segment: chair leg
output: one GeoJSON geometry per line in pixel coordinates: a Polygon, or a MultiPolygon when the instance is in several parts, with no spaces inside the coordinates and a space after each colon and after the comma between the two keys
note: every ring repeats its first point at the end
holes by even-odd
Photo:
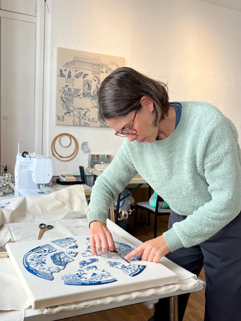
{"type": "Polygon", "coordinates": [[[116,213],[115,222],[118,226],[119,209],[120,203],[120,199],[121,193],[118,194],[118,195],[116,207],[116,213]]]}
{"type": "Polygon", "coordinates": [[[148,222],[147,224],[149,227],[150,223],[150,212],[148,210],[148,222]]]}
{"type": "Polygon", "coordinates": [[[135,213],[134,221],[133,230],[133,237],[135,233],[135,229],[137,221],[137,216],[138,206],[136,206],[135,213]]]}
{"type": "Polygon", "coordinates": [[[154,225],[154,238],[156,238],[157,234],[157,215],[155,212],[154,225]]]}

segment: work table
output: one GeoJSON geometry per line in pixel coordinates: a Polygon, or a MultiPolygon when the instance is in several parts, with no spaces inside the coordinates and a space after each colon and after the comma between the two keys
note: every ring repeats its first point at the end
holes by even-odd
{"type": "MultiPolygon", "coordinates": [[[[174,307],[176,307],[174,298],[179,294],[201,290],[203,287],[203,282],[199,280],[189,272],[173,263],[166,258],[162,258],[160,262],[178,275],[179,283],[155,288],[146,289],[142,291],[127,292],[121,295],[100,298],[97,300],[91,300],[61,305],[60,306],[34,310],[26,307],[15,314],[21,315],[24,320],[33,321],[46,320],[46,321],[62,319],[70,317],[99,311],[127,305],[146,302],[148,306],[162,297],[170,297],[173,306],[172,313],[172,320],[176,320],[174,307]]],[[[56,228],[51,230],[51,237],[59,237],[59,234],[54,235],[53,231],[67,235],[74,231],[75,235],[82,230],[77,228],[78,225],[87,224],[87,219],[85,215],[81,215],[81,218],[76,219],[68,219],[72,213],[76,213],[79,198],[78,191],[82,188],[72,187],[72,189],[66,189],[66,193],[71,190],[71,197],[73,197],[74,207],[67,214],[71,214],[66,217],[66,214],[44,214],[39,213],[20,218],[20,223],[15,223],[5,224],[5,230],[8,226],[12,229],[13,241],[20,241],[37,239],[37,233],[34,232],[39,223],[45,222],[62,228],[62,232],[56,228]],[[78,192],[73,193],[73,188],[78,192]],[[27,219],[26,223],[23,222],[27,219]]],[[[12,268],[13,276],[9,275],[11,264],[8,262],[11,260],[7,259],[0,259],[0,267],[2,272],[7,269],[11,286],[5,286],[4,297],[0,297],[0,309],[4,310],[4,301],[8,296],[13,301],[8,303],[14,306],[14,293],[18,293],[21,284],[16,277],[12,268]],[[14,284],[11,283],[15,280],[14,284]]],[[[114,223],[108,220],[107,225],[110,230],[120,236],[135,247],[140,245],[141,242],[118,226],[114,223]]],[[[70,207],[69,198],[66,194],[65,200],[61,191],[53,197],[48,196],[53,207],[53,199],[57,202],[58,194],[61,202],[55,204],[64,208],[63,202],[70,207]]],[[[40,199],[40,205],[34,207],[32,202],[30,209],[25,208],[30,212],[35,207],[34,213],[37,212],[38,208],[43,202],[43,196],[41,197],[35,197],[36,202],[40,199]]],[[[0,279],[1,289],[7,280],[1,274],[0,279]]],[[[3,232],[3,228],[0,232],[0,241],[3,232]]],[[[49,236],[47,231],[45,236],[48,240],[49,236]]],[[[24,203],[28,204],[29,201],[33,202],[33,199],[31,199],[24,203]]],[[[16,319],[11,316],[9,320],[16,319]]],[[[8,316],[5,311],[4,316],[8,316]]],[[[13,203],[14,199],[9,201],[13,203]]],[[[20,198],[17,202],[21,202],[20,198]]],[[[19,301],[19,297],[15,300],[19,301]]],[[[20,296],[23,300],[23,295],[20,296]]],[[[15,221],[19,219],[15,218],[15,221]]]]}

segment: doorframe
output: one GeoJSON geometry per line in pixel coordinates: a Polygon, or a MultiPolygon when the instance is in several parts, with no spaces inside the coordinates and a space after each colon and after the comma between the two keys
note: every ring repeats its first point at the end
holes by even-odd
{"type": "Polygon", "coordinates": [[[43,153],[43,115],[44,93],[44,63],[45,57],[44,53],[45,49],[45,0],[36,0],[36,50],[35,81],[35,137],[34,144],[35,152],[41,154],[43,153]]]}

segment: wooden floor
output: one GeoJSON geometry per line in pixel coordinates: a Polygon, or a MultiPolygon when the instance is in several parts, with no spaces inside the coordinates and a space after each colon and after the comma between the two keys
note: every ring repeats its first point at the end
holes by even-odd
{"type": "MultiPolygon", "coordinates": [[[[147,308],[144,304],[137,304],[124,307],[85,315],[66,319],[64,320],[73,321],[146,321],[154,314],[154,309],[147,308]]],[[[183,321],[202,321],[204,318],[204,308],[205,304],[204,289],[201,291],[195,292],[191,294],[183,321]]],[[[135,236],[139,239],[144,242],[152,238],[153,238],[153,223],[149,226],[144,223],[138,223],[136,230],[135,236]]],[[[167,217],[158,217],[158,235],[160,235],[167,230],[167,217]]],[[[203,269],[199,277],[201,280],[205,281],[204,272],[203,269]]]]}

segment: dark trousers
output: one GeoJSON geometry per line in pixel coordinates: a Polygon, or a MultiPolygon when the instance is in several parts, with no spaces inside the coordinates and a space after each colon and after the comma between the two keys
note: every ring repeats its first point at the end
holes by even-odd
{"type": "MultiPolygon", "coordinates": [[[[206,298],[204,321],[241,321],[241,212],[237,217],[221,230],[209,239],[199,245],[188,248],[182,248],[166,255],[167,258],[198,276],[203,266],[205,270],[206,284],[205,298],[206,298]]],[[[169,321],[169,298],[159,300],[155,307],[154,321],[169,321]]],[[[178,320],[181,321],[184,315],[189,296],[188,294],[178,296],[178,320]]],[[[186,217],[172,212],[169,219],[168,228],[170,229],[174,223],[184,220],[186,217]]],[[[192,320],[195,321],[202,321],[200,320],[192,320]]]]}

